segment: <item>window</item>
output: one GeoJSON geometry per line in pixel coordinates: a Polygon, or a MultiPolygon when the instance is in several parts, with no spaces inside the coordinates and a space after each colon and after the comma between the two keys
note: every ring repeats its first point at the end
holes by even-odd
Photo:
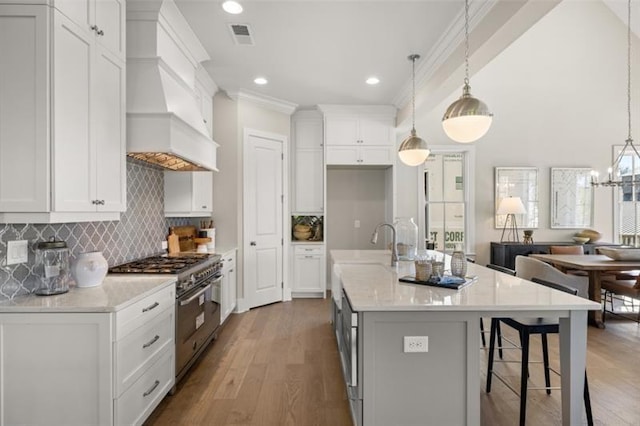
{"type": "Polygon", "coordinates": [[[469,175],[470,151],[459,151],[445,150],[432,153],[423,165],[423,171],[420,184],[422,208],[419,227],[423,234],[425,244],[433,243],[435,249],[452,252],[457,243],[462,245],[466,253],[472,245],[468,224],[473,223],[470,213],[474,210],[470,208],[471,191],[467,181],[469,175]]]}
{"type": "MultiPolygon", "coordinates": [[[[615,213],[616,221],[615,225],[617,242],[626,245],[637,246],[640,242],[640,186],[631,182],[635,179],[640,179],[640,161],[636,155],[632,152],[626,151],[624,157],[620,160],[618,171],[620,178],[623,182],[629,183],[617,189],[616,194],[615,213]]],[[[614,154],[616,157],[623,147],[617,145],[614,149],[614,154]]]]}

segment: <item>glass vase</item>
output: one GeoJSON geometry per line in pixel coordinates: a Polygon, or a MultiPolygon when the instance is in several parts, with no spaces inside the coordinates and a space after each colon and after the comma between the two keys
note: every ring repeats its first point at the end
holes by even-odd
{"type": "Polygon", "coordinates": [[[466,256],[460,245],[456,245],[454,251],[451,256],[451,263],[450,267],[452,276],[455,276],[464,278],[466,276],[467,264],[466,256]]]}
{"type": "Polygon", "coordinates": [[[413,219],[409,217],[402,217],[397,219],[394,223],[396,230],[396,232],[398,259],[401,260],[411,261],[416,258],[417,250],[418,228],[413,219]]]}

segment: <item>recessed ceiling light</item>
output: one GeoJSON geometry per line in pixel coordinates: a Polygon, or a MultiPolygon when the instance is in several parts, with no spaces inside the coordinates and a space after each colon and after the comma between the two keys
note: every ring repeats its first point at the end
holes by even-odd
{"type": "Polygon", "coordinates": [[[254,83],[260,85],[265,85],[269,82],[268,81],[266,78],[262,77],[258,77],[254,79],[254,83]]]}
{"type": "Polygon", "coordinates": [[[237,2],[232,0],[228,0],[224,2],[223,2],[222,6],[223,10],[230,14],[239,14],[243,12],[243,7],[237,2]]]}
{"type": "Polygon", "coordinates": [[[367,84],[372,85],[377,85],[380,81],[377,77],[373,76],[371,77],[369,77],[366,81],[367,84]]]}

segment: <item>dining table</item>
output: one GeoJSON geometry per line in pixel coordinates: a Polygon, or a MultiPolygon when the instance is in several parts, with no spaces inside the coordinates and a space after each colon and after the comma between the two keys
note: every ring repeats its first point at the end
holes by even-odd
{"type": "MultiPolygon", "coordinates": [[[[586,271],[588,273],[589,287],[588,293],[590,300],[601,303],[601,284],[602,276],[608,274],[625,271],[640,270],[640,261],[618,261],[604,255],[579,255],[557,254],[530,254],[529,256],[562,268],[586,271]]],[[[589,311],[589,322],[600,328],[605,328],[602,316],[602,311],[589,311]]]]}

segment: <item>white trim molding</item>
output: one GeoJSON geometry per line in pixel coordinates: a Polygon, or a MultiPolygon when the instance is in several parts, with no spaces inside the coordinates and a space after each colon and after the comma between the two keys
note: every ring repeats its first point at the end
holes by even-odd
{"type": "Polygon", "coordinates": [[[227,90],[226,92],[227,96],[236,102],[240,100],[248,101],[271,110],[289,115],[292,115],[298,106],[298,104],[257,93],[241,89],[239,90],[227,90]]]}

